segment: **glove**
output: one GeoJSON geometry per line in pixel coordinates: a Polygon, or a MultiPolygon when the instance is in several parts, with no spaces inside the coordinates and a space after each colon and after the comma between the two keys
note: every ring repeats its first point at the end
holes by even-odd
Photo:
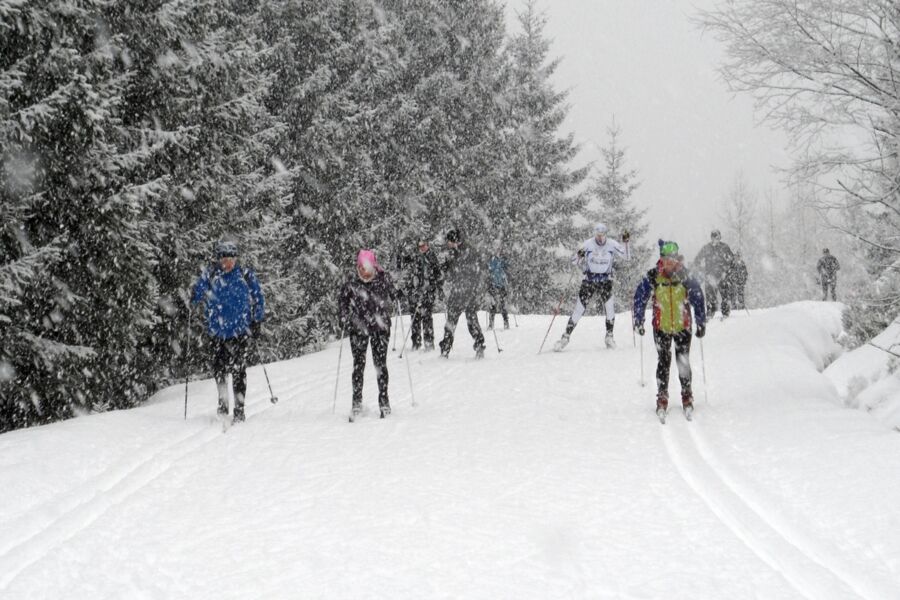
{"type": "Polygon", "coordinates": [[[698,326],[696,332],[696,337],[698,338],[702,338],[705,336],[706,330],[705,325],[701,325],[703,326],[698,326]]]}
{"type": "Polygon", "coordinates": [[[630,239],[630,232],[626,229],[622,234],[621,238],[624,243],[627,243],[630,239]]]}
{"type": "Polygon", "coordinates": [[[261,334],[261,327],[262,323],[259,321],[255,321],[250,323],[250,333],[253,338],[259,338],[261,334]]]}
{"type": "Polygon", "coordinates": [[[585,256],[585,250],[582,248],[578,250],[576,254],[577,254],[578,258],[584,258],[585,256]]]}
{"type": "Polygon", "coordinates": [[[634,328],[635,332],[642,337],[645,333],[645,331],[643,323],[639,324],[637,324],[634,328]]]}

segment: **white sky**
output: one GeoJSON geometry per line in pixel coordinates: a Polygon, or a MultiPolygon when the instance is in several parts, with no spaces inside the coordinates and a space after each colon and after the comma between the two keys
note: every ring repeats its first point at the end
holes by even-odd
{"type": "MultiPolygon", "coordinates": [[[[756,125],[751,98],[731,95],[715,69],[724,48],[709,35],[704,36],[688,19],[698,8],[711,8],[715,3],[711,0],[543,0],[538,6],[549,19],[545,33],[552,41],[551,56],[564,59],[554,76],[559,89],[569,89],[571,109],[563,131],[574,133],[582,148],[580,161],[601,160],[599,149],[608,143],[607,130],[614,118],[621,128],[620,143],[626,147],[628,166],[638,170],[641,186],[634,195],[637,205],[650,208],[651,240],[659,236],[679,241],[690,257],[707,241],[710,229],[722,227],[716,207],[727,195],[738,172],[743,172],[746,181],[760,194],[781,188],[779,177],[770,167],[774,165],[787,166],[786,136],[756,125]]],[[[511,32],[520,30],[514,13],[523,9],[524,0],[507,0],[507,17],[511,32]]]]}

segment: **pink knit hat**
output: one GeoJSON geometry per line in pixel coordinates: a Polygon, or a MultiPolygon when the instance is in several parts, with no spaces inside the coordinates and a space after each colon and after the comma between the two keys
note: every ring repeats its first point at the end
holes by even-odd
{"type": "Polygon", "coordinates": [[[383,270],[381,266],[378,263],[374,251],[365,249],[359,251],[357,258],[357,267],[363,271],[372,272],[379,272],[383,270]]]}

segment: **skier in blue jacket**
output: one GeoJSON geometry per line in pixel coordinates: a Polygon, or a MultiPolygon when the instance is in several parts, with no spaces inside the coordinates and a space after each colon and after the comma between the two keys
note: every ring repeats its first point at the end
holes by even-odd
{"type": "Polygon", "coordinates": [[[213,359],[212,364],[218,392],[218,415],[228,415],[226,375],[232,373],[234,404],[233,422],[240,422],[245,419],[244,404],[246,389],[246,370],[251,338],[259,335],[265,312],[264,296],[254,270],[237,264],[238,248],[234,242],[225,241],[216,245],[216,261],[204,270],[194,284],[192,300],[193,306],[202,304],[208,335],[211,341],[213,359]]]}

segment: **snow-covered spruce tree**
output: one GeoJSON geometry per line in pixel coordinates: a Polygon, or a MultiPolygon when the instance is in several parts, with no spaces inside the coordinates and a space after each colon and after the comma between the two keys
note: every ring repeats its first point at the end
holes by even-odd
{"type": "MultiPolygon", "coordinates": [[[[900,94],[896,42],[900,34],[900,13],[895,2],[884,0],[734,0],[704,14],[700,22],[728,45],[729,60],[720,69],[733,90],[752,93],[766,119],[790,132],[799,149],[793,176],[803,185],[816,185],[815,204],[827,221],[870,249],[869,265],[878,281],[893,280],[900,257],[900,203],[897,152],[900,129],[900,94]],[[852,230],[844,226],[853,222],[852,230]]],[[[877,330],[898,315],[900,297],[890,294],[878,296],[865,311],[869,330],[877,330]]],[[[870,287],[876,296],[885,288],[879,285],[870,287]]]]}
{"type": "Polygon", "coordinates": [[[3,153],[0,192],[3,217],[0,256],[2,350],[0,386],[0,431],[68,417],[79,411],[126,404],[139,395],[152,376],[152,360],[140,348],[154,322],[157,292],[151,269],[156,260],[146,204],[159,190],[158,184],[139,175],[154,151],[134,143],[122,120],[122,96],[127,83],[114,48],[118,40],[97,24],[97,13],[102,3],[7,4],[0,30],[0,147],[3,153]]]}
{"type": "Polygon", "coordinates": [[[521,311],[549,311],[555,306],[563,283],[572,268],[568,260],[582,234],[574,225],[574,218],[586,206],[586,196],[575,191],[588,175],[590,167],[573,168],[571,164],[578,151],[571,134],[564,134],[559,130],[568,112],[566,92],[557,91],[550,80],[560,61],[549,57],[551,42],[544,33],[546,20],[531,0],[517,16],[521,30],[509,40],[505,53],[506,58],[495,128],[497,134],[491,160],[493,177],[490,181],[487,220],[493,224],[494,235],[502,240],[510,263],[511,301],[521,311]]]}
{"type": "Polygon", "coordinates": [[[639,209],[634,206],[632,195],[639,185],[636,171],[626,167],[626,149],[619,144],[620,127],[614,123],[606,129],[609,136],[608,145],[602,148],[603,164],[602,171],[596,176],[588,193],[593,208],[585,213],[591,223],[603,222],[609,229],[611,237],[620,241],[622,233],[628,231],[631,235],[629,246],[630,260],[620,262],[616,269],[614,292],[618,309],[626,309],[631,306],[635,290],[641,278],[652,266],[656,257],[657,239],[647,240],[646,236],[649,228],[645,221],[646,209],[639,209]]]}
{"type": "Polygon", "coordinates": [[[256,3],[236,4],[221,0],[184,3],[157,3],[146,11],[125,10],[123,5],[112,6],[105,15],[107,27],[122,39],[117,49],[129,77],[124,99],[123,122],[146,145],[159,149],[144,174],[162,187],[148,208],[154,219],[153,245],[158,259],[152,267],[160,288],[159,318],[147,346],[163,368],[162,377],[206,370],[208,362],[205,348],[195,345],[204,339],[198,319],[194,320],[193,349],[186,353],[187,298],[192,282],[211,258],[215,241],[226,236],[241,243],[243,263],[256,267],[266,288],[268,279],[264,260],[267,226],[284,182],[279,182],[278,170],[271,160],[269,146],[280,130],[263,103],[270,77],[261,66],[267,51],[253,32],[256,3]]]}

